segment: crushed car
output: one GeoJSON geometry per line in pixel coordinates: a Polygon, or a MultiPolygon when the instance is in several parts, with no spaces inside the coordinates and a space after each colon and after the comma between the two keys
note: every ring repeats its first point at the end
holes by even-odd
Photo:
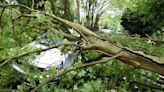
{"type": "MultiPolygon", "coordinates": [[[[46,70],[50,67],[54,67],[58,69],[59,70],[63,68],[67,68],[71,67],[74,62],[75,58],[78,56],[78,52],[76,52],[68,51],[67,53],[63,54],[60,50],[59,48],[54,48],[49,50],[48,50],[40,53],[36,55],[35,56],[35,57],[31,59],[30,58],[28,62],[32,65],[36,67],[37,68],[42,71],[46,70]]],[[[59,45],[67,41],[66,39],[54,39],[50,41],[49,41],[44,37],[46,37],[48,33],[47,33],[43,34],[43,35],[39,37],[34,41],[27,45],[33,48],[34,49],[44,49],[49,47],[47,46],[54,45],[59,45]]],[[[14,60],[13,59],[12,66],[13,68],[22,73],[25,74],[27,73],[26,70],[22,69],[21,66],[22,63],[19,63],[22,61],[14,60]]],[[[76,44],[76,42],[73,43],[76,44]]]]}

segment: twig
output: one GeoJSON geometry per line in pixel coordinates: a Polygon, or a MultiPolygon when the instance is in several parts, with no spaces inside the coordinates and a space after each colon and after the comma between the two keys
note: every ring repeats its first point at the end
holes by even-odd
{"type": "Polygon", "coordinates": [[[90,60],[84,61],[87,63],[94,61],[96,61],[100,60],[105,57],[107,57],[107,55],[103,54],[98,55],[97,57],[89,59],[90,60]]]}
{"type": "Polygon", "coordinates": [[[118,57],[122,54],[120,51],[119,53],[111,57],[107,60],[101,61],[92,62],[84,64],[80,66],[74,67],[76,68],[64,69],[63,72],[60,73],[55,76],[52,76],[48,79],[34,88],[31,92],[35,92],[43,86],[54,79],[54,78],[59,77],[66,74],[66,73],[70,73],[68,72],[72,71],[82,68],[91,66],[96,64],[105,63],[109,61],[110,60],[114,59],[118,57]]]}
{"type": "Polygon", "coordinates": [[[36,16],[34,15],[28,14],[24,14],[24,13],[14,18],[12,18],[12,21],[14,21],[21,18],[21,17],[25,17],[36,18],[36,16]]]}

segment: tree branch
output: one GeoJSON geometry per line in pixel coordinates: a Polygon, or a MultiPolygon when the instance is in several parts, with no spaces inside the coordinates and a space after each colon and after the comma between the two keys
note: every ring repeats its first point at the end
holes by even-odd
{"type": "Polygon", "coordinates": [[[24,13],[14,18],[12,18],[12,21],[19,19],[22,17],[25,17],[36,18],[36,16],[31,14],[24,14],[24,13]]]}
{"type": "Polygon", "coordinates": [[[81,46],[73,44],[60,44],[62,45],[58,45],[54,46],[54,45],[44,49],[37,49],[32,51],[26,52],[22,54],[17,55],[17,54],[13,56],[10,56],[6,58],[0,60],[2,62],[4,62],[0,64],[0,67],[4,66],[4,65],[13,60],[17,58],[18,58],[29,55],[35,53],[43,52],[48,50],[51,49],[59,47],[63,45],[65,46],[69,46],[69,45],[78,47],[83,48],[81,46]]]}

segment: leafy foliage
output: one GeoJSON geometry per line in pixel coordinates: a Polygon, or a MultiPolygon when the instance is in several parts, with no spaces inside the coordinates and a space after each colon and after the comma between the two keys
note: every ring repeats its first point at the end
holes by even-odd
{"type": "MultiPolygon", "coordinates": [[[[48,83],[39,90],[39,92],[67,92],[71,91],[80,92],[105,92],[109,91],[116,90],[123,92],[130,91],[135,91],[133,90],[142,91],[148,90],[155,91],[147,87],[145,88],[138,84],[134,84],[135,81],[139,82],[143,84],[145,83],[149,84],[158,85],[157,80],[158,82],[159,75],[142,69],[138,69],[132,66],[125,64],[121,63],[117,60],[112,60],[104,64],[99,64],[85,68],[78,69],[70,72],[60,77],[60,84],[57,84],[55,80],[48,83]]],[[[2,13],[0,27],[1,27],[0,32],[0,49],[0,59],[17,54],[32,50],[27,44],[37,39],[37,37],[44,33],[48,32],[47,38],[50,42],[53,39],[63,38],[60,33],[63,26],[60,24],[56,24],[54,20],[38,12],[30,12],[37,17],[15,17],[20,15],[22,11],[18,8],[6,8],[4,12],[2,8],[0,8],[0,13],[2,13]]],[[[27,56],[18,59],[23,63],[22,68],[26,70],[27,74],[23,74],[17,71],[12,67],[10,63],[1,68],[0,75],[0,91],[7,89],[16,90],[16,92],[20,92],[29,91],[40,83],[44,82],[48,77],[56,75],[58,70],[51,66],[47,71],[42,72],[32,65],[29,64],[29,59],[36,55],[34,54],[31,55],[27,56]],[[17,82],[20,82],[18,86],[17,82]]],[[[148,40],[142,40],[138,38],[137,39],[133,39],[123,34],[111,34],[113,35],[106,34],[101,35],[107,39],[112,40],[114,44],[126,46],[132,49],[140,48],[159,56],[164,56],[164,45],[158,45],[158,43],[151,41],[151,43],[147,43],[148,40]]],[[[85,62],[100,55],[93,51],[82,51],[75,62],[75,64],[71,67],[75,67],[88,62],[85,62]]],[[[47,0],[44,8],[46,12],[51,12],[50,2],[47,0]]],[[[71,46],[66,47],[62,46],[61,49],[63,53],[75,48],[69,47],[71,46]]],[[[57,0],[56,7],[60,8],[62,6],[62,2],[59,0],[57,0]]],[[[62,17],[62,10],[56,11],[55,12],[57,15],[62,17]]],[[[164,39],[162,35],[160,39],[164,39]]],[[[116,24],[111,24],[114,26],[116,24]]],[[[156,37],[158,36],[153,36],[156,37]]]]}
{"type": "Polygon", "coordinates": [[[123,15],[122,19],[123,23],[122,24],[125,28],[125,29],[129,31],[130,34],[138,34],[142,36],[145,36],[145,34],[150,35],[151,35],[156,32],[161,31],[161,27],[163,27],[164,26],[163,13],[164,15],[163,11],[164,7],[162,5],[164,4],[163,0],[131,0],[116,0],[110,3],[114,4],[114,6],[120,8],[118,9],[123,10],[123,15]]]}

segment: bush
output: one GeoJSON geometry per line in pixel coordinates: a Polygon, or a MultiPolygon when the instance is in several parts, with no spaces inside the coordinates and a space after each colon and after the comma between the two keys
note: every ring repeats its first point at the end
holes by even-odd
{"type": "Polygon", "coordinates": [[[122,21],[122,23],[121,23],[124,28],[129,31],[130,34],[138,34],[142,36],[151,35],[155,32],[159,31],[164,25],[164,18],[163,20],[164,12],[164,7],[162,6],[164,3],[164,1],[162,0],[138,0],[140,1],[136,1],[133,5],[134,6],[127,7],[127,9],[124,13],[121,19],[122,21]]]}
{"type": "Polygon", "coordinates": [[[156,26],[152,24],[154,23],[150,22],[146,22],[142,20],[143,18],[143,16],[139,16],[134,14],[134,13],[127,11],[127,15],[126,13],[122,16],[121,21],[122,19],[121,25],[126,29],[124,30],[128,30],[129,34],[137,34],[143,37],[145,37],[149,35],[151,35],[158,30],[160,29],[156,26]]]}

